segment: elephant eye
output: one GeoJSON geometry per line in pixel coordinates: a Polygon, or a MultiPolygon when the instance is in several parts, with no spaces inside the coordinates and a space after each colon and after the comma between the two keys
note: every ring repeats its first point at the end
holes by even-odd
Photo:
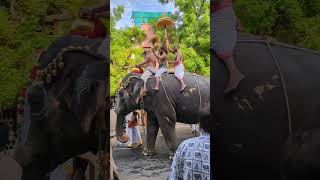
{"type": "Polygon", "coordinates": [[[118,90],[117,96],[118,96],[120,100],[124,98],[123,95],[123,91],[121,89],[119,92],[118,90]]]}

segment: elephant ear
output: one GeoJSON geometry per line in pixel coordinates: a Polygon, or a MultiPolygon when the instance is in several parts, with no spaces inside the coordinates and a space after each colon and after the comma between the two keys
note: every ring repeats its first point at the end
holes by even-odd
{"type": "Polygon", "coordinates": [[[77,109],[74,110],[78,115],[81,122],[81,126],[85,133],[89,132],[93,122],[99,111],[104,106],[105,94],[105,76],[106,78],[105,71],[105,64],[101,63],[95,63],[93,64],[88,64],[84,69],[79,77],[77,77],[75,85],[75,91],[74,95],[76,99],[74,99],[78,104],[77,109]]]}
{"type": "Polygon", "coordinates": [[[138,82],[134,83],[132,94],[131,94],[134,100],[135,104],[138,104],[140,99],[141,99],[142,95],[142,91],[143,83],[140,82],[140,81],[136,81],[138,82]]]}

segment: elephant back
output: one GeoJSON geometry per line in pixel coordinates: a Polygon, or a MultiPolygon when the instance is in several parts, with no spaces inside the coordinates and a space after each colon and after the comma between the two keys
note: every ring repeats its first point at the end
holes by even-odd
{"type": "Polygon", "coordinates": [[[102,42],[102,40],[100,39],[92,39],[84,37],[78,36],[64,36],[59,38],[51,44],[45,52],[41,54],[40,58],[39,59],[39,63],[42,68],[46,67],[51,63],[53,59],[57,57],[58,53],[60,53],[67,48],[71,48],[69,49],[75,48],[73,49],[78,48],[90,54],[94,54],[98,55],[98,49],[102,42]]]}
{"type": "Polygon", "coordinates": [[[257,169],[256,173],[263,171],[261,167],[249,167],[241,163],[246,158],[248,164],[255,164],[259,162],[266,162],[265,168],[269,168],[270,172],[266,177],[270,177],[276,173],[275,169],[279,163],[280,156],[283,149],[283,145],[291,133],[298,133],[313,128],[320,127],[320,122],[317,117],[320,105],[319,97],[320,85],[314,83],[316,80],[316,75],[320,73],[320,57],[319,53],[285,44],[278,42],[275,40],[268,45],[259,37],[248,34],[239,34],[239,39],[236,45],[235,52],[235,61],[241,71],[246,77],[239,85],[237,91],[232,94],[225,95],[223,91],[226,86],[228,78],[228,72],[223,62],[217,58],[213,51],[212,58],[211,78],[213,85],[211,91],[213,98],[213,116],[217,122],[216,132],[218,141],[216,147],[218,147],[217,151],[222,154],[220,158],[225,158],[224,162],[228,164],[229,169],[237,169],[241,172],[251,168],[257,169]],[[267,157],[266,161],[260,158],[267,157]],[[236,149],[234,144],[238,144],[236,149]],[[251,157],[260,157],[254,159],[251,157]]]}
{"type": "Polygon", "coordinates": [[[207,111],[209,110],[210,102],[210,83],[208,78],[198,75],[186,72],[184,78],[184,80],[187,85],[186,89],[182,92],[179,91],[181,85],[179,81],[175,78],[173,74],[169,74],[162,77],[163,89],[160,89],[159,95],[162,102],[163,100],[163,104],[167,104],[168,99],[172,99],[172,105],[174,106],[176,113],[178,123],[179,122],[191,124],[195,124],[199,122],[200,111],[204,110],[207,111]]]}

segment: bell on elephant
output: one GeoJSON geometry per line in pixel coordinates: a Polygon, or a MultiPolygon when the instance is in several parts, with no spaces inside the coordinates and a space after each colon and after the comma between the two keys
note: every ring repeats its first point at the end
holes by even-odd
{"type": "Polygon", "coordinates": [[[39,82],[38,80],[38,85],[39,87],[43,87],[44,83],[41,79],[39,82]]]}
{"type": "Polygon", "coordinates": [[[57,75],[57,70],[55,69],[53,69],[51,73],[54,77],[57,75]]]}
{"type": "Polygon", "coordinates": [[[60,70],[63,69],[64,65],[64,62],[60,61],[62,62],[59,62],[58,66],[60,70]]]}
{"type": "Polygon", "coordinates": [[[45,77],[48,72],[48,70],[49,69],[45,68],[41,71],[44,73],[42,73],[45,77]]]}
{"type": "Polygon", "coordinates": [[[52,81],[52,77],[51,74],[47,74],[46,79],[46,83],[50,83],[52,81]]]}

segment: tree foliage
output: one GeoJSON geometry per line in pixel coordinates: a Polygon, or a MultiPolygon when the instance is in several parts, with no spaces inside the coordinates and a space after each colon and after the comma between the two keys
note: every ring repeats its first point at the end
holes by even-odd
{"type": "Polygon", "coordinates": [[[266,1],[262,0],[248,0],[244,1],[240,0],[234,0],[236,12],[240,19],[246,31],[254,34],[261,35],[267,34],[272,36],[281,41],[291,44],[311,49],[320,50],[320,0],[270,0],[266,1]]]}
{"type": "Polygon", "coordinates": [[[141,55],[144,51],[141,45],[142,40],[144,39],[145,35],[141,30],[136,27],[126,27],[122,29],[116,29],[115,24],[117,20],[121,19],[121,16],[124,11],[123,6],[118,6],[117,8],[113,9],[111,19],[110,50],[110,80],[110,91],[111,95],[114,95],[119,86],[121,80],[128,72],[131,68],[127,66],[131,66],[143,61],[143,57],[141,55]]]}
{"type": "MultiPolygon", "coordinates": [[[[197,73],[202,75],[209,76],[210,62],[210,53],[209,51],[210,37],[209,0],[200,0],[195,2],[192,0],[176,0],[174,1],[177,11],[170,17],[176,22],[176,27],[168,29],[170,45],[178,44],[182,53],[187,71],[197,73]]],[[[135,27],[132,28],[128,27],[121,29],[114,28],[115,22],[120,19],[119,16],[123,11],[121,6],[113,10],[111,33],[111,91],[111,95],[114,95],[122,78],[132,69],[124,67],[132,65],[131,66],[143,61],[141,43],[144,38],[144,32],[135,27]]],[[[152,25],[156,35],[163,45],[164,42],[164,30],[156,27],[157,19],[147,22],[152,25]]],[[[173,60],[173,55],[169,52],[169,60],[173,60]]],[[[167,3],[170,1],[163,1],[160,3],[167,3]]]]}
{"type": "Polygon", "coordinates": [[[98,0],[89,1],[83,0],[75,0],[71,1],[67,0],[29,0],[17,1],[11,6],[12,1],[7,0],[0,3],[0,70],[0,106],[3,108],[13,105],[20,90],[25,84],[29,73],[32,67],[36,63],[35,54],[37,48],[46,49],[55,39],[69,31],[72,20],[64,22],[60,22],[55,30],[53,30],[53,26],[49,24],[43,24],[42,19],[44,16],[58,14],[63,9],[67,10],[74,18],[77,16],[79,8],[96,5],[98,0]]]}

